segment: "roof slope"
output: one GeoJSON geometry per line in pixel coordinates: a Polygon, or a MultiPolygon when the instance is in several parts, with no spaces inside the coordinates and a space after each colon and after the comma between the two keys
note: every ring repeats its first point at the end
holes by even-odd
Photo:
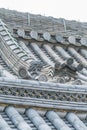
{"type": "Polygon", "coordinates": [[[63,114],[61,112],[49,111],[51,110],[47,111],[43,111],[31,108],[25,109],[18,108],[18,109],[14,107],[10,106],[8,107],[6,107],[5,110],[0,111],[0,128],[3,128],[5,130],[8,128],[9,130],[13,129],[11,130],[19,130],[17,129],[23,130],[21,129],[26,130],[26,129],[31,130],[44,130],[42,129],[49,130],[60,130],[58,129],[63,130],[87,130],[86,115],[87,114],[80,114],[76,115],[75,113],[71,113],[71,112],[63,114]]]}
{"type": "Polygon", "coordinates": [[[27,13],[23,13],[2,9],[0,9],[0,70],[0,106],[3,106],[3,108],[0,107],[0,129],[7,130],[12,130],[10,129],[17,130],[45,130],[60,130],[87,130],[87,86],[82,84],[87,84],[87,41],[86,37],[87,31],[86,23],[80,23],[73,21],[69,21],[65,20],[66,24],[66,30],[64,30],[63,19],[55,19],[51,17],[46,17],[38,15],[38,16],[27,13]],[[40,82],[44,80],[46,82],[40,82]]]}
{"type": "MultiPolygon", "coordinates": [[[[1,18],[8,24],[9,28],[2,21],[1,19],[0,23],[0,27],[1,51],[1,62],[5,62],[1,64],[6,68],[7,67],[9,68],[9,72],[11,72],[18,76],[18,77],[35,79],[36,80],[48,81],[64,83],[73,84],[86,84],[87,80],[86,76],[87,74],[87,69],[86,71],[87,65],[87,57],[86,53],[87,39],[81,36],[74,35],[65,33],[64,34],[60,33],[56,33],[56,30],[54,30],[54,33],[44,32],[43,29],[45,27],[42,27],[42,32],[43,33],[32,30],[34,26],[34,24],[30,25],[30,28],[27,24],[23,26],[22,26],[20,22],[20,27],[17,27],[17,25],[13,26],[9,23],[13,23],[17,24],[15,20],[18,20],[19,15],[22,16],[22,20],[23,20],[23,16],[25,16],[25,14],[12,11],[1,9],[1,18]],[[16,18],[16,15],[14,20],[14,16],[15,12],[18,16],[16,18]],[[8,22],[8,17],[9,17],[12,22],[8,22]],[[6,15],[6,17],[2,17],[4,16],[2,14],[6,15]],[[11,13],[13,14],[8,14],[11,13]]],[[[46,19],[50,19],[45,17],[44,16],[44,20],[46,23],[46,19]]],[[[38,29],[38,25],[37,23],[37,27],[38,29]]],[[[35,20],[35,15],[34,18],[35,20]]]]}

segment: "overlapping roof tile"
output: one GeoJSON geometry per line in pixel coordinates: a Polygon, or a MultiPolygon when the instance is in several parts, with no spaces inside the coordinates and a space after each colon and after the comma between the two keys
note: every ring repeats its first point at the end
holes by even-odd
{"type": "MultiPolygon", "coordinates": [[[[32,25],[28,26],[27,20],[25,18],[26,24],[25,21],[23,26],[22,26],[20,21],[20,27],[16,27],[18,26],[13,23],[17,23],[17,19],[23,20],[26,16],[26,12],[25,14],[14,11],[15,16],[13,15],[13,11],[12,11],[1,9],[0,17],[2,18],[2,19],[0,23],[0,29],[1,45],[2,49],[1,50],[1,54],[2,62],[5,62],[7,66],[12,71],[19,77],[26,78],[30,78],[35,80],[39,80],[57,82],[62,82],[70,84],[86,84],[86,71],[87,66],[86,53],[86,43],[87,39],[81,35],[77,35],[76,32],[74,35],[66,32],[56,32],[56,28],[52,33],[49,28],[53,27],[54,26],[49,27],[51,25],[49,24],[42,27],[42,31],[39,31],[38,27],[39,21],[38,22],[36,30],[34,30],[34,22],[32,25]],[[12,27],[8,20],[8,17],[11,17],[12,22],[15,26],[12,27]],[[6,11],[6,16],[5,18],[1,15],[5,13],[6,11]],[[48,26],[48,31],[45,28],[45,26],[48,26]],[[9,32],[9,29],[11,29],[12,33],[9,32]],[[3,19],[4,22],[2,22],[3,19]],[[6,23],[7,25],[4,24],[6,23]]],[[[58,23],[57,20],[53,18],[55,27],[56,25],[57,24],[62,26],[63,24],[59,19],[58,23]]],[[[41,17],[44,21],[45,22],[51,18],[41,17]]],[[[30,14],[32,16],[31,17],[32,22],[35,18],[35,16],[30,14]]],[[[40,20],[39,16],[38,15],[38,20],[40,20]]],[[[71,23],[76,24],[75,22],[71,22],[71,23]]],[[[70,32],[73,32],[72,28],[70,32]]],[[[69,24],[70,28],[72,25],[69,24]]],[[[52,19],[51,22],[53,22],[52,19]]]]}
{"type": "Polygon", "coordinates": [[[2,110],[0,106],[0,130],[5,130],[52,130],[87,130],[87,86],[86,87],[87,81],[87,36],[87,23],[79,23],[75,21],[71,21],[65,20],[66,24],[66,30],[64,30],[64,22],[63,24],[64,19],[57,19],[50,17],[46,17],[38,15],[38,16],[27,13],[22,13],[15,11],[0,9],[0,70],[0,104],[3,106],[2,110]],[[81,32],[83,28],[84,32],[81,32]]]}
{"type": "Polygon", "coordinates": [[[22,108],[16,108],[12,106],[7,106],[9,107],[4,108],[4,110],[0,111],[0,128],[5,130],[9,129],[9,130],[13,129],[11,130],[20,130],[18,129],[23,130],[21,129],[26,130],[44,130],[42,129],[49,130],[60,130],[58,129],[63,130],[87,130],[86,115],[87,114],[79,114],[81,113],[76,114],[73,112],[74,113],[68,112],[70,113],[65,112],[63,115],[62,112],[57,112],[56,110],[56,112],[52,110],[51,112],[51,110],[47,111],[34,109],[33,108],[23,109],[22,111],[22,108]]]}

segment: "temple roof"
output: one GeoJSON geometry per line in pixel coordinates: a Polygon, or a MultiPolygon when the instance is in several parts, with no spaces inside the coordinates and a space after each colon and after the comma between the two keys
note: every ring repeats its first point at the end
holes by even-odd
{"type": "Polygon", "coordinates": [[[10,129],[17,130],[32,130],[44,130],[42,129],[51,130],[57,130],[55,129],[62,130],[87,130],[87,70],[87,23],[82,23],[74,21],[70,21],[63,19],[59,19],[51,17],[47,17],[39,15],[34,15],[29,13],[25,13],[9,10],[4,9],[0,9],[0,129],[7,130],[5,129],[12,130],[10,129]]]}
{"type": "Polygon", "coordinates": [[[1,17],[0,24],[0,42],[1,40],[0,48],[0,54],[1,72],[3,69],[3,73],[2,76],[7,74],[7,75],[13,77],[18,78],[30,79],[48,82],[55,82],[67,84],[87,84],[87,58],[86,49],[87,45],[86,30],[86,23],[79,23],[75,21],[66,21],[67,25],[71,28],[68,30],[63,30],[64,26],[60,19],[56,19],[51,17],[47,17],[38,15],[34,15],[27,13],[23,13],[15,11],[0,9],[0,19],[1,17]],[[75,25],[80,25],[78,24],[82,25],[76,30],[72,30],[77,26],[75,25]],[[9,75],[7,73],[9,72],[9,75]]]}

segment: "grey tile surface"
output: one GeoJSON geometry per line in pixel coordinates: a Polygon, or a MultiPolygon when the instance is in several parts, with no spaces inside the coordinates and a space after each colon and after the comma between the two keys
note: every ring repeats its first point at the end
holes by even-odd
{"type": "Polygon", "coordinates": [[[53,129],[51,130],[85,130],[87,129],[86,124],[87,126],[87,122],[85,118],[84,113],[82,118],[81,118],[78,113],[78,115],[73,112],[74,113],[69,112],[69,113],[64,114],[60,112],[54,111],[52,110],[51,112],[50,110],[48,111],[43,112],[44,110],[39,111],[39,110],[31,108],[27,109],[26,109],[23,111],[20,110],[24,108],[17,108],[10,106],[8,107],[6,107],[4,111],[0,111],[0,127],[1,127],[5,130],[6,130],[7,127],[9,130],[13,129],[14,130],[19,130],[17,129],[23,130],[21,129],[27,130],[25,129],[30,130],[42,130],[44,129],[49,130],[53,129]]]}

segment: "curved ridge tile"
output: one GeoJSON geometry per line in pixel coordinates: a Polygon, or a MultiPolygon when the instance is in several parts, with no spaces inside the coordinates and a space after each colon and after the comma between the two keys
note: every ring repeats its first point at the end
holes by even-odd
{"type": "Polygon", "coordinates": [[[26,68],[28,70],[30,67],[31,69],[31,63],[33,67],[33,68],[37,69],[36,68],[34,64],[36,64],[36,61],[40,69],[42,66],[38,60],[34,59],[34,57],[28,54],[27,54],[25,50],[23,50],[23,48],[18,45],[17,41],[15,41],[15,40],[11,35],[9,32],[8,28],[4,25],[4,24],[0,19],[0,24],[1,22],[0,27],[1,25],[3,29],[4,30],[0,31],[0,38],[1,42],[0,47],[1,51],[0,49],[0,53],[2,57],[2,58],[6,60],[7,65],[11,67],[16,74],[19,75],[18,72],[20,66],[22,66],[26,68]],[[19,52],[14,51],[14,49],[18,49],[19,51],[19,52]],[[15,47],[15,48],[13,47],[14,45],[15,47]],[[27,62],[26,60],[27,58],[27,62]],[[6,38],[7,37],[9,38],[6,38]]]}
{"type": "Polygon", "coordinates": [[[32,57],[36,60],[37,60],[33,53],[31,51],[25,44],[25,43],[21,41],[20,44],[21,47],[25,50],[28,55],[32,57]]]}

